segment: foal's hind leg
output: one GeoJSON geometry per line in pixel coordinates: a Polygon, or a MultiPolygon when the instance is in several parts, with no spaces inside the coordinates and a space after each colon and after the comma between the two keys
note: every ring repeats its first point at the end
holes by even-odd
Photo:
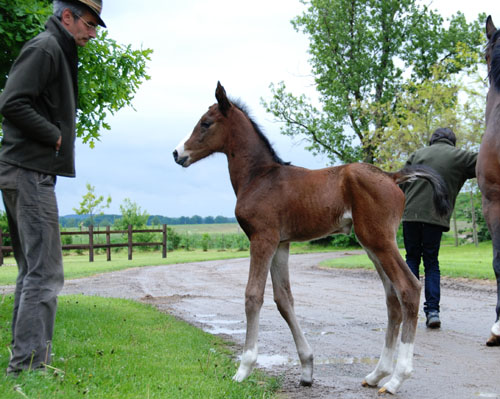
{"type": "Polygon", "coordinates": [[[389,365],[392,361],[399,325],[402,319],[402,330],[396,365],[390,379],[378,392],[382,393],[386,392],[395,393],[406,379],[410,377],[413,370],[413,355],[420,295],[420,284],[401,257],[394,242],[385,250],[374,251],[371,255],[386,287],[388,282],[392,283],[392,288],[386,290],[389,321],[384,348],[379,363],[374,371],[365,378],[366,385],[376,385],[390,369],[389,365]],[[399,310],[395,303],[396,297],[400,305],[399,310]]]}
{"type": "Polygon", "coordinates": [[[378,382],[387,376],[392,374],[394,369],[394,364],[393,359],[396,348],[398,336],[402,319],[402,313],[400,303],[393,286],[379,263],[378,259],[367,250],[369,256],[375,265],[383,284],[386,296],[386,301],[388,317],[388,322],[384,344],[380,358],[375,369],[369,374],[365,378],[362,385],[367,386],[377,386],[378,382]]]}
{"type": "Polygon", "coordinates": [[[256,363],[258,354],[258,347],[257,342],[259,327],[259,317],[264,298],[264,294],[267,277],[270,268],[271,260],[275,252],[279,241],[267,236],[260,238],[252,238],[250,246],[250,265],[249,276],[245,293],[245,308],[247,323],[246,339],[240,365],[236,374],[234,375],[233,380],[240,382],[250,375],[256,363]]]}
{"type": "Polygon", "coordinates": [[[271,274],[273,285],[274,299],[280,313],[287,323],[292,333],[296,346],[302,368],[301,385],[308,386],[312,385],[313,363],[313,354],[311,348],[304,335],[296,318],[294,309],[289,277],[288,263],[289,251],[289,244],[281,243],[273,259],[271,267],[271,274]]]}

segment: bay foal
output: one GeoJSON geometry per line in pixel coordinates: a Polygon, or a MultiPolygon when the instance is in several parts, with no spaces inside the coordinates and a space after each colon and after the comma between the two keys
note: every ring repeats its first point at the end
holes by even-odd
{"type": "Polygon", "coordinates": [[[404,208],[405,196],[397,184],[416,178],[425,178],[435,187],[435,201],[443,214],[449,211],[444,184],[432,170],[415,167],[404,169],[396,173],[387,173],[370,164],[356,163],[317,170],[311,170],[286,164],[278,157],[265,136],[242,108],[228,99],[224,89],[219,83],[216,90],[217,103],[211,106],[195,126],[193,131],[174,151],[174,160],[185,168],[215,152],[224,153],[227,157],[231,182],[237,198],[235,213],[239,224],[250,240],[250,267],[245,296],[245,309],[247,321],[246,339],[240,365],[233,380],[242,381],[250,374],[257,360],[257,342],[259,319],[267,276],[270,270],[273,286],[274,298],[279,311],[288,324],[296,345],[302,369],[301,385],[311,385],[313,376],[313,353],[299,325],[294,310],[289,278],[288,262],[290,242],[310,240],[338,233],[350,233],[352,227],[379,273],[385,290],[388,315],[388,325],[382,354],[376,368],[363,381],[364,386],[377,386],[380,380],[387,376],[391,376],[379,391],[394,393],[411,373],[421,285],[400,255],[396,242],[396,234],[404,208]],[[400,324],[402,328],[396,365],[393,360],[395,354],[400,324]]]}
{"type": "Polygon", "coordinates": [[[496,322],[492,325],[491,336],[487,341],[487,346],[500,346],[500,39],[500,30],[496,29],[490,15],[486,23],[486,33],[488,40],[486,51],[486,58],[488,66],[490,87],[487,96],[486,112],[485,114],[486,128],[479,151],[476,167],[477,178],[479,187],[482,193],[482,209],[492,238],[493,252],[493,266],[496,277],[497,289],[496,322]]]}

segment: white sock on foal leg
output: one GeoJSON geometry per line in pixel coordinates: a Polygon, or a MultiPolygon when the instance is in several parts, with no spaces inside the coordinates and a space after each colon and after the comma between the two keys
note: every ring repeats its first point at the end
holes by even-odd
{"type": "Polygon", "coordinates": [[[394,352],[394,348],[388,348],[384,345],[381,356],[379,360],[375,369],[369,374],[365,378],[362,385],[376,386],[380,380],[389,375],[393,372],[394,366],[393,360],[394,352]]]}
{"type": "Polygon", "coordinates": [[[493,334],[497,336],[500,336],[500,320],[493,324],[491,331],[492,333],[493,334]]]}
{"type": "Polygon", "coordinates": [[[407,344],[400,343],[397,364],[394,373],[391,378],[383,387],[379,392],[383,392],[387,391],[393,394],[397,391],[403,382],[410,377],[413,371],[413,367],[412,364],[413,360],[414,344],[405,343],[407,344]]]}
{"type": "Polygon", "coordinates": [[[245,351],[242,355],[240,365],[236,374],[234,375],[233,380],[238,382],[242,381],[250,375],[256,363],[258,354],[258,349],[257,345],[253,348],[245,351]]]}

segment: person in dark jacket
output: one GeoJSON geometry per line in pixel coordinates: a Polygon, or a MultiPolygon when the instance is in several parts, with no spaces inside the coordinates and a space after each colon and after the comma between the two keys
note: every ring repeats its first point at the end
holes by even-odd
{"type": "Polygon", "coordinates": [[[14,254],[18,268],[12,325],[12,353],[6,373],[15,375],[24,370],[42,368],[51,361],[51,349],[58,295],[63,286],[63,266],[57,204],[55,193],[56,175],[75,177],[74,155],[76,111],[78,102],[78,63],[77,46],[84,46],[91,39],[96,37],[97,25],[106,26],[100,17],[102,0],[71,0],[67,1],[54,1],[54,12],[47,22],[44,31],[26,43],[12,66],[4,89],[0,96],[0,112],[3,116],[3,136],[0,151],[0,186],[7,216],[14,254]]]}
{"type": "MultiPolygon", "coordinates": [[[[443,217],[439,216],[434,208],[432,188],[428,182],[422,180],[418,180],[413,182],[404,184],[402,188],[406,197],[406,202],[403,217],[403,233],[407,264],[418,279],[421,259],[423,259],[425,276],[425,294],[424,311],[426,315],[426,325],[430,328],[438,328],[442,325],[439,317],[440,307],[440,274],[438,258],[442,233],[450,230],[450,223],[451,213],[443,217]]],[[[450,128],[439,128],[432,134],[429,146],[418,150],[408,158],[407,165],[427,165],[439,173],[447,184],[450,202],[454,208],[457,195],[467,179],[474,178],[477,153],[470,152],[456,148],[456,136],[450,128]]]]}

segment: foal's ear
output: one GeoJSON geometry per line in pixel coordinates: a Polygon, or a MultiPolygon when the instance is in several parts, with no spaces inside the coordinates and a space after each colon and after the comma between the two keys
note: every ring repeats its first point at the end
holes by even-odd
{"type": "Polygon", "coordinates": [[[486,34],[489,41],[493,36],[497,30],[492,20],[492,19],[491,15],[487,17],[486,24],[486,34]]]}
{"type": "Polygon", "coordinates": [[[226,117],[229,110],[231,106],[231,104],[226,95],[226,93],[224,87],[218,81],[215,94],[216,98],[217,99],[220,112],[226,117]]]}

